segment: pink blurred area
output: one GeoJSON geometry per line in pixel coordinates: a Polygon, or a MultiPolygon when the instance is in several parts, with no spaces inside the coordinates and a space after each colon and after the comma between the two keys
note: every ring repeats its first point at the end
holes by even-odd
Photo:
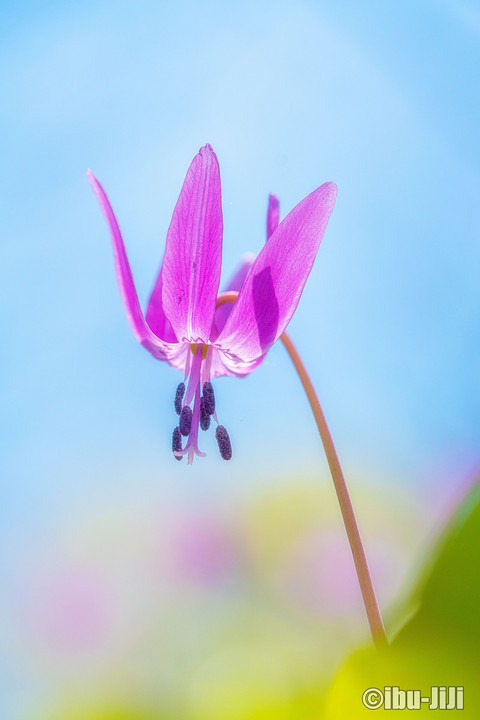
{"type": "MultiPolygon", "coordinates": [[[[290,679],[282,691],[293,698],[305,686],[325,683],[333,670],[357,642],[368,642],[368,630],[349,548],[328,477],[291,477],[258,492],[245,492],[232,507],[218,501],[166,500],[155,505],[118,498],[111,501],[109,512],[86,517],[82,512],[55,527],[43,544],[18,554],[15,586],[9,589],[7,608],[9,642],[30,694],[29,718],[43,718],[41,712],[70,712],[66,698],[82,698],[87,704],[79,717],[90,719],[88,707],[116,704],[154,709],[156,718],[172,712],[176,718],[197,718],[192,708],[199,693],[198,678],[208,676],[209,694],[201,693],[206,716],[216,717],[212,704],[217,696],[251,680],[252,665],[265,652],[270,660],[255,674],[258,692],[265,693],[266,667],[290,679]]],[[[381,491],[378,486],[354,485],[373,576],[386,615],[401,586],[409,586],[412,557],[429,530],[410,494],[381,491]]]]}
{"type": "MultiPolygon", "coordinates": [[[[38,641],[48,647],[62,653],[90,652],[103,643],[111,632],[113,623],[112,610],[114,603],[113,593],[104,576],[95,569],[86,565],[71,565],[66,558],[63,566],[59,563],[52,567],[37,568],[37,576],[30,578],[29,594],[25,608],[38,641]]],[[[50,558],[50,562],[55,563],[55,558],[50,558]]]]}
{"type": "Polygon", "coordinates": [[[159,565],[159,572],[167,573],[171,581],[185,584],[211,586],[221,588],[238,568],[239,548],[232,528],[227,528],[227,520],[218,513],[215,508],[196,510],[189,508],[179,508],[174,514],[170,514],[159,530],[159,554],[164,560],[159,565]]]}

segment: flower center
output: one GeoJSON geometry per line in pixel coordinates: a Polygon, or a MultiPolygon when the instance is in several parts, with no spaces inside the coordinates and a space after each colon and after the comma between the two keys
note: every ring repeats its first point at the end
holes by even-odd
{"type": "Polygon", "coordinates": [[[232,459],[232,452],[230,439],[224,426],[218,424],[214,390],[210,380],[212,359],[213,347],[206,344],[192,343],[190,347],[191,354],[187,351],[185,382],[180,383],[177,388],[174,401],[175,410],[179,416],[178,426],[174,429],[172,437],[172,450],[176,459],[181,460],[184,455],[188,454],[188,464],[192,464],[195,455],[206,456],[198,447],[198,433],[199,427],[205,431],[209,429],[212,416],[217,424],[216,437],[221,457],[226,460],[232,459]],[[187,438],[186,445],[182,447],[183,437],[187,438]],[[193,400],[193,411],[190,407],[193,400]]]}
{"type": "MultiPolygon", "coordinates": [[[[202,360],[205,360],[207,356],[209,346],[207,344],[203,344],[202,346],[201,344],[202,350],[202,360]]],[[[198,347],[197,343],[191,343],[190,345],[190,349],[193,355],[195,356],[198,347]]]]}

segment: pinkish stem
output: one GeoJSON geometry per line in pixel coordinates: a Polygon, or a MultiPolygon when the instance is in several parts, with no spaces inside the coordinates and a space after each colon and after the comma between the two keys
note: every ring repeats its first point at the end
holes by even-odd
{"type": "MultiPolygon", "coordinates": [[[[296,369],[305,391],[316,421],[317,426],[324,448],[340,507],[355,566],[360,587],[373,640],[377,648],[387,646],[388,642],[361,538],[352,504],[346,483],[331,435],[317,395],[311,380],[298,352],[288,334],[283,332],[281,339],[296,369]]],[[[217,297],[217,307],[225,303],[234,303],[239,293],[233,291],[223,293],[217,297]]]]}

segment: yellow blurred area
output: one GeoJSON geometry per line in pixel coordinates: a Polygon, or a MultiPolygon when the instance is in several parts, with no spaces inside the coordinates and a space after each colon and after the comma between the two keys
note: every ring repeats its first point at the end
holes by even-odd
{"type": "MultiPolygon", "coordinates": [[[[283,477],[277,484],[263,485],[261,491],[246,493],[234,504],[165,499],[154,505],[143,500],[123,502],[120,497],[110,503],[108,513],[72,516],[55,533],[53,538],[19,559],[19,582],[14,594],[22,600],[10,609],[17,667],[33,690],[26,720],[163,720],[259,720],[263,718],[318,720],[322,715],[327,689],[336,671],[356,645],[368,643],[368,628],[344,529],[329,477],[283,477]]],[[[412,495],[353,479],[352,492],[380,599],[387,615],[411,575],[412,560],[426,531],[412,502],[412,495]]]]}
{"type": "MultiPolygon", "coordinates": [[[[435,705],[440,705],[441,687],[446,701],[450,700],[449,688],[460,688],[461,708],[457,704],[457,693],[453,692],[448,717],[455,716],[470,720],[477,720],[480,712],[479,661],[480,631],[480,576],[478,572],[478,556],[480,548],[480,484],[476,484],[466,496],[437,544],[433,556],[415,593],[418,611],[401,629],[388,650],[380,653],[368,648],[355,652],[336,676],[327,694],[324,720],[339,720],[371,717],[372,710],[362,706],[361,696],[369,688],[379,689],[385,696],[394,686],[402,691],[420,691],[421,696],[433,701],[431,710],[428,702],[421,703],[421,708],[412,712],[435,713],[435,705]]],[[[387,709],[384,704],[375,709],[376,716],[389,717],[394,713],[406,711],[387,709]]]]}

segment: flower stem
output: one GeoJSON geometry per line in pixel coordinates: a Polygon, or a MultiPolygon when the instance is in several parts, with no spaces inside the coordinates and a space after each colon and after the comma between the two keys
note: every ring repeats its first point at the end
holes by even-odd
{"type": "MultiPolygon", "coordinates": [[[[379,648],[388,645],[386,634],[358,527],[355,515],[346,483],[336,451],[323,411],[311,380],[298,352],[288,334],[283,332],[281,339],[296,369],[305,391],[312,410],[323,445],[335,488],[352,554],[374,644],[379,648]]],[[[234,302],[239,294],[233,290],[217,296],[217,306],[229,302],[234,302]]]]}
{"type": "Polygon", "coordinates": [[[281,339],[297,371],[312,409],[324,448],[340,507],[352,553],[374,644],[378,647],[384,646],[388,644],[382,619],[359,530],[348,490],[331,434],[318,398],[311,380],[298,352],[288,334],[283,332],[281,339]]]}

